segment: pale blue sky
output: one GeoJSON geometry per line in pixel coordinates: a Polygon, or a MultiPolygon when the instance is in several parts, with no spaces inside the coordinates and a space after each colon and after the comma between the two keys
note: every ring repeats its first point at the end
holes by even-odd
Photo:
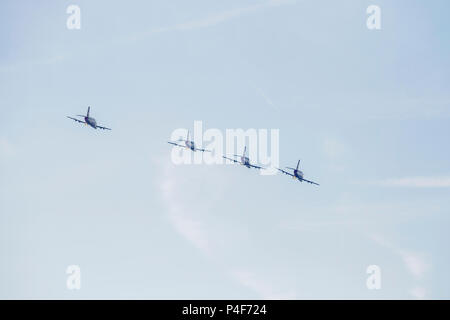
{"type": "Polygon", "coordinates": [[[450,154],[448,147],[450,111],[449,1],[378,0],[238,1],[20,1],[0,2],[0,108],[0,298],[130,298],[175,299],[217,298],[434,299],[449,298],[450,154]],[[237,166],[173,166],[170,161],[171,148],[166,142],[175,128],[192,128],[194,120],[202,120],[205,128],[280,129],[280,165],[293,166],[300,157],[306,177],[321,183],[320,187],[298,183],[282,175],[264,176],[237,166]],[[97,131],[74,123],[64,116],[84,113],[88,105],[99,123],[114,128],[111,132],[97,131]],[[382,7],[382,30],[372,32],[366,28],[366,8],[373,3],[382,7]],[[382,269],[382,290],[367,290],[365,269],[374,263],[382,269]],[[81,291],[66,289],[66,267],[73,264],[81,266],[81,291]],[[81,30],[66,29],[66,7],[72,3],[81,7],[81,30]]]}

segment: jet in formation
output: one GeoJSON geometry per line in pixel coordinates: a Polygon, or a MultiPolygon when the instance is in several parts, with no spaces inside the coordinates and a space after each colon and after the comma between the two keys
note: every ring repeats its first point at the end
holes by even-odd
{"type": "Polygon", "coordinates": [[[189,131],[188,131],[186,140],[180,139],[175,142],[173,142],[169,141],[168,143],[176,146],[179,147],[188,149],[194,152],[198,151],[205,152],[210,152],[212,151],[200,148],[198,148],[196,147],[194,141],[190,140],[189,137],[189,131]],[[184,142],[184,144],[178,144],[178,142],[184,142]]]}
{"type": "Polygon", "coordinates": [[[279,171],[294,178],[295,179],[299,180],[301,182],[305,181],[305,182],[316,185],[320,185],[318,183],[305,179],[304,178],[303,172],[299,170],[300,159],[299,161],[298,159],[297,167],[295,168],[285,167],[288,169],[293,170],[293,173],[288,172],[284,170],[277,168],[279,171]]]}
{"type": "Polygon", "coordinates": [[[234,159],[223,156],[223,158],[234,162],[234,163],[238,163],[248,168],[265,169],[259,166],[253,165],[250,162],[249,157],[246,156],[246,146],[242,155],[234,155],[234,157],[236,157],[241,158],[238,160],[234,159]]]}
{"type": "Polygon", "coordinates": [[[87,114],[85,115],[77,115],[77,117],[81,117],[85,120],[84,121],[68,116],[67,116],[68,118],[80,123],[85,123],[83,124],[88,125],[91,127],[95,129],[100,128],[98,129],[108,130],[112,130],[112,129],[105,127],[97,125],[97,123],[95,119],[91,117],[90,116],[90,107],[88,107],[87,114]]]}

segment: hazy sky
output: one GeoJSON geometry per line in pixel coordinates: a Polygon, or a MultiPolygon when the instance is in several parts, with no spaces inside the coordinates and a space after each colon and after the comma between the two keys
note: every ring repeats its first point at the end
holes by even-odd
{"type": "Polygon", "coordinates": [[[226,1],[15,1],[0,2],[0,298],[33,298],[264,299],[268,298],[381,299],[450,299],[450,150],[450,41],[449,2],[416,0],[226,1]],[[195,120],[201,120],[205,129],[280,129],[280,166],[294,166],[300,158],[305,177],[321,183],[320,187],[294,181],[283,175],[260,176],[257,171],[234,165],[172,165],[171,148],[166,142],[176,128],[192,129],[195,120]],[[85,113],[88,105],[97,121],[113,131],[95,130],[69,120],[65,116],[85,113]],[[373,3],[381,7],[381,30],[368,30],[366,8],[373,3]],[[68,30],[66,8],[73,3],[81,8],[81,30],[68,30]],[[68,290],[66,269],[70,264],[81,267],[81,290],[68,290]],[[367,266],[376,264],[381,270],[381,290],[367,290],[367,266]]]}

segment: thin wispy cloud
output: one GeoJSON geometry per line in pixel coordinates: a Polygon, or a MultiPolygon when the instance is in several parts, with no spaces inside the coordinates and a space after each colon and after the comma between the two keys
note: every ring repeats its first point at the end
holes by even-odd
{"type": "Polygon", "coordinates": [[[427,293],[425,289],[421,287],[415,287],[409,291],[410,295],[414,297],[416,299],[420,300],[425,299],[427,293]]]}
{"type": "Polygon", "coordinates": [[[417,253],[412,252],[403,250],[398,250],[398,252],[401,256],[408,270],[411,274],[417,278],[419,278],[423,276],[428,269],[429,267],[428,263],[425,260],[423,256],[417,253]]]}
{"type": "Polygon", "coordinates": [[[271,100],[261,88],[254,86],[253,86],[258,93],[263,99],[267,104],[268,105],[272,107],[275,107],[272,100],[271,100]]]}
{"type": "Polygon", "coordinates": [[[433,215],[437,215],[446,210],[438,205],[427,204],[425,212],[424,207],[416,203],[412,204],[411,200],[405,201],[397,201],[381,202],[377,201],[365,203],[351,198],[327,205],[316,206],[308,208],[308,215],[291,218],[280,222],[280,227],[289,230],[323,230],[339,228],[347,228],[358,233],[369,231],[375,226],[381,227],[396,224],[402,224],[409,221],[413,218],[433,215]]]}
{"type": "Polygon", "coordinates": [[[449,110],[450,100],[448,97],[437,98],[424,96],[425,97],[411,98],[406,99],[400,98],[392,98],[387,101],[377,101],[376,103],[377,107],[370,111],[374,113],[368,114],[370,119],[380,120],[389,119],[401,120],[410,119],[418,119],[416,118],[424,119],[448,117],[450,114],[449,110]],[[381,108],[379,106],[385,106],[381,108]]]}
{"type": "Polygon", "coordinates": [[[186,31],[210,27],[232,20],[268,7],[276,7],[284,5],[295,4],[297,0],[271,0],[243,7],[240,7],[217,13],[209,15],[205,17],[194,20],[165,27],[158,27],[144,33],[132,37],[132,40],[136,40],[143,37],[173,31],[186,31]]]}
{"type": "Polygon", "coordinates": [[[293,4],[296,2],[292,0],[269,0],[269,1],[244,7],[233,9],[216,14],[211,15],[202,19],[192,21],[176,25],[172,28],[175,30],[188,30],[208,27],[216,25],[238,17],[243,16],[242,15],[254,12],[263,8],[270,7],[278,6],[288,4],[293,4]]]}
{"type": "MultiPolygon", "coordinates": [[[[408,272],[413,276],[415,280],[420,280],[429,269],[430,269],[431,265],[422,254],[401,248],[393,244],[381,235],[377,234],[373,234],[369,237],[378,244],[390,250],[401,258],[408,272]]],[[[425,298],[426,289],[418,287],[409,293],[416,298],[425,298]]]]}
{"type": "Polygon", "coordinates": [[[390,242],[384,237],[378,234],[372,234],[370,237],[371,239],[380,245],[389,249],[400,256],[404,263],[406,268],[415,278],[419,278],[423,276],[425,272],[429,269],[430,265],[425,259],[422,254],[403,249],[396,246],[390,242]]]}
{"type": "Polygon", "coordinates": [[[267,278],[262,279],[256,276],[255,273],[244,270],[236,270],[232,272],[233,277],[237,279],[239,283],[246,287],[255,292],[263,299],[275,300],[296,299],[296,295],[294,291],[282,292],[275,290],[273,284],[268,282],[267,278]]]}
{"type": "Polygon", "coordinates": [[[442,176],[440,177],[413,177],[395,178],[387,179],[377,182],[376,184],[381,186],[392,187],[401,187],[424,188],[445,188],[450,187],[450,176],[442,176]]]}
{"type": "Polygon", "coordinates": [[[167,207],[168,217],[175,230],[206,255],[210,255],[211,251],[210,242],[206,229],[202,221],[195,216],[181,198],[183,190],[180,187],[180,179],[173,173],[173,169],[166,165],[164,171],[163,181],[160,186],[163,201],[167,207]]]}
{"type": "Polygon", "coordinates": [[[202,19],[198,20],[191,21],[186,23],[179,24],[173,27],[174,30],[188,30],[208,27],[213,26],[218,24],[238,17],[245,13],[249,13],[272,4],[272,0],[267,3],[253,5],[251,6],[238,8],[220,13],[215,15],[212,15],[202,19]]]}
{"type": "MultiPolygon", "coordinates": [[[[161,199],[166,207],[166,212],[168,219],[175,231],[206,256],[211,263],[223,265],[223,272],[239,284],[253,292],[260,298],[265,299],[295,299],[295,292],[290,289],[286,290],[277,284],[271,282],[269,277],[264,277],[258,276],[248,268],[236,268],[222,252],[228,251],[232,251],[231,244],[220,236],[209,230],[215,230],[213,222],[209,220],[203,215],[205,207],[199,207],[194,203],[190,203],[190,199],[198,199],[195,197],[196,191],[192,187],[192,180],[188,177],[179,175],[179,167],[175,166],[170,163],[166,163],[162,164],[162,161],[154,161],[162,168],[159,183],[159,188],[161,199]]],[[[214,192],[213,183],[210,187],[206,187],[209,191],[208,197],[213,203],[215,197],[222,196],[220,191],[216,189],[214,192]]],[[[213,182],[219,180],[224,183],[223,176],[219,179],[212,179],[213,182]]]]}

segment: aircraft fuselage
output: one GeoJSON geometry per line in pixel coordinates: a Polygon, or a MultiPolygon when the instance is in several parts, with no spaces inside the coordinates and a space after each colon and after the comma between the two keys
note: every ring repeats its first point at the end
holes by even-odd
{"type": "Polygon", "coordinates": [[[84,117],[85,122],[90,126],[95,129],[97,129],[97,124],[95,119],[90,117],[84,117]]]}
{"type": "Polygon", "coordinates": [[[249,168],[250,168],[250,164],[249,159],[248,157],[242,156],[241,159],[241,164],[249,168]]]}
{"type": "Polygon", "coordinates": [[[191,150],[194,151],[195,151],[195,143],[192,141],[185,141],[186,147],[191,150]]]}
{"type": "Polygon", "coordinates": [[[294,170],[294,177],[300,180],[303,180],[303,172],[299,170],[294,170]]]}

